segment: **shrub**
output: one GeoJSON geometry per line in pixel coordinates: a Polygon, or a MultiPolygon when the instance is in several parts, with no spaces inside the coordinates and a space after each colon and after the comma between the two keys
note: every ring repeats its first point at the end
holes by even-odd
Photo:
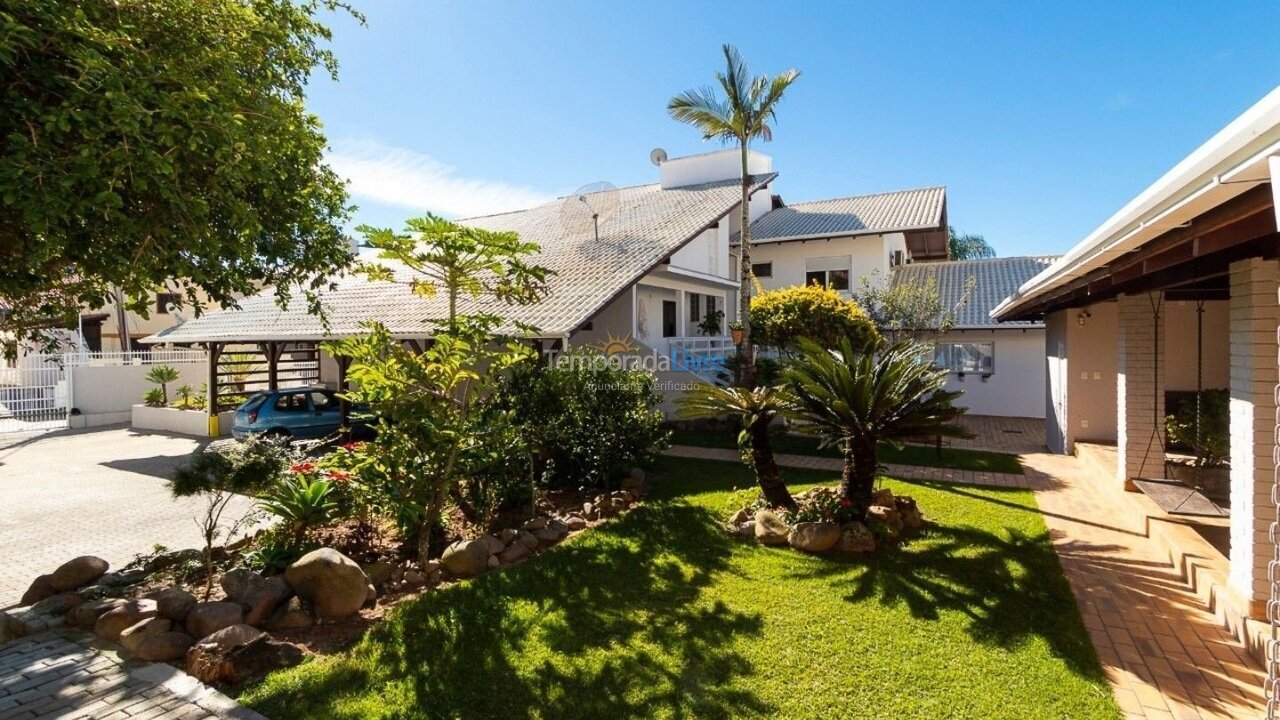
{"type": "Polygon", "coordinates": [[[313,463],[305,462],[292,465],[291,470],[293,477],[283,480],[267,490],[259,502],[259,507],[276,516],[289,528],[295,542],[302,542],[308,529],[328,522],[338,512],[338,504],[334,496],[333,482],[319,478],[316,467],[313,463]]]}
{"type": "Polygon", "coordinates": [[[838,291],[816,285],[799,286],[760,293],[752,298],[750,314],[751,324],[756,341],[763,346],[790,350],[804,337],[826,348],[833,348],[845,337],[857,348],[880,338],[873,323],[857,303],[844,299],[838,291]]]}
{"type": "Polygon", "coordinates": [[[1203,390],[1200,400],[1200,426],[1197,434],[1196,402],[1194,398],[1183,403],[1175,414],[1166,416],[1166,431],[1169,444],[1190,449],[1196,456],[1196,465],[1208,468],[1224,466],[1229,458],[1230,443],[1229,390],[1203,390]]]}
{"type": "Polygon", "coordinates": [[[624,369],[596,351],[576,350],[562,355],[553,366],[524,366],[509,373],[493,402],[493,412],[508,413],[531,457],[533,476],[548,484],[562,486],[601,486],[626,466],[647,463],[664,446],[669,436],[662,427],[661,398],[656,389],[656,379],[649,371],[624,369]]]}
{"type": "Polygon", "coordinates": [[[158,365],[152,367],[144,377],[149,382],[158,385],[164,405],[168,405],[168,397],[167,392],[168,384],[180,380],[180,373],[174,367],[166,365],[158,365]]]}
{"type": "Polygon", "coordinates": [[[144,392],[143,401],[145,405],[152,407],[164,407],[166,404],[164,394],[160,388],[150,388],[144,392]]]}
{"type": "Polygon", "coordinates": [[[833,488],[819,487],[795,497],[796,507],[784,511],[784,520],[791,525],[801,522],[829,522],[844,523],[858,518],[851,501],[842,497],[839,491],[833,488]]]}

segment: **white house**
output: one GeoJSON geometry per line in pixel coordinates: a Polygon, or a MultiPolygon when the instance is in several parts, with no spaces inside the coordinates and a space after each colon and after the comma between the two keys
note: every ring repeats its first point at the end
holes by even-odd
{"type": "Polygon", "coordinates": [[[935,339],[935,363],[949,371],[947,389],[964,393],[958,404],[967,407],[970,414],[997,416],[1044,418],[1046,406],[1043,390],[1045,379],[1044,344],[1044,322],[1038,319],[1018,320],[1000,323],[991,318],[990,311],[1017,288],[1047,267],[1055,257],[1012,257],[908,264],[894,268],[892,279],[894,285],[935,283],[943,307],[948,310],[955,309],[955,320],[951,329],[935,339]]]}

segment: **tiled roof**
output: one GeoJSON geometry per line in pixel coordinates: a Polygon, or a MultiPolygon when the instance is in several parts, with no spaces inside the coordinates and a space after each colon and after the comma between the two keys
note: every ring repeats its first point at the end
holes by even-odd
{"type": "Polygon", "coordinates": [[[751,226],[752,243],[779,241],[794,238],[898,232],[915,229],[942,228],[946,192],[944,187],[932,187],[793,204],[779,208],[757,219],[751,226]]]}
{"type": "Polygon", "coordinates": [[[1020,257],[917,263],[900,266],[894,270],[893,283],[925,282],[930,278],[936,279],[940,297],[945,308],[953,308],[963,296],[969,277],[975,278],[975,284],[971,295],[957,314],[955,327],[1026,326],[1043,326],[1042,322],[1021,322],[997,323],[988,313],[1024,283],[1054,262],[1058,256],[1020,257]]]}
{"type": "MultiPolygon", "coordinates": [[[[589,222],[565,223],[562,219],[563,200],[556,200],[528,210],[460,220],[463,224],[495,230],[515,230],[523,240],[537,242],[542,249],[533,261],[553,270],[548,297],[536,305],[514,306],[463,299],[459,312],[487,311],[502,316],[510,323],[503,329],[514,333],[518,322],[538,327],[543,337],[558,337],[580,326],[605,304],[737,205],[742,187],[737,179],[664,190],[656,184],[618,189],[617,213],[601,223],[599,243],[589,222]]],[[[213,312],[152,336],[146,341],[185,343],[240,340],[311,340],[360,334],[363,320],[381,320],[395,336],[423,337],[431,333],[427,319],[444,319],[448,302],[442,293],[430,298],[414,294],[407,284],[413,275],[411,270],[389,263],[399,282],[371,282],[360,276],[339,278],[336,288],[320,293],[329,325],[327,332],[318,318],[308,314],[305,301],[295,296],[286,310],[279,309],[272,291],[241,300],[240,308],[213,312]]],[[[753,191],[775,178],[774,173],[755,178],[753,191]]]]}

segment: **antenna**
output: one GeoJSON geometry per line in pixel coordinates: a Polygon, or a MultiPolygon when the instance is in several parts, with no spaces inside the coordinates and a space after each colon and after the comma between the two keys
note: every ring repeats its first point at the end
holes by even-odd
{"type": "Polygon", "coordinates": [[[651,163],[656,166],[659,166],[668,159],[668,154],[663,148],[658,147],[651,150],[650,155],[649,155],[651,163]]]}
{"type": "Polygon", "coordinates": [[[560,219],[564,228],[573,234],[592,232],[596,242],[600,241],[600,227],[615,215],[619,206],[619,193],[616,187],[604,180],[582,186],[573,193],[565,197],[561,204],[560,219]]]}

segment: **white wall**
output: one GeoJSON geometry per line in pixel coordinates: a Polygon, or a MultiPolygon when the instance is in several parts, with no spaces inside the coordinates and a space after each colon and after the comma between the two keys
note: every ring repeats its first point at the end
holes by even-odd
{"type": "MultiPolygon", "coordinates": [[[[1197,340],[1197,319],[1196,303],[1192,301],[1166,301],[1164,307],[1166,342],[1165,389],[1173,391],[1192,391],[1196,390],[1197,370],[1196,354],[1197,340]]],[[[1229,315],[1229,301],[1206,301],[1203,320],[1202,377],[1203,389],[1224,389],[1229,387],[1230,373],[1230,345],[1228,337],[1229,315]]]]}
{"type": "Polygon", "coordinates": [[[721,220],[717,226],[703,232],[671,257],[670,266],[726,279],[730,277],[729,240],[729,221],[727,217],[721,220]]]}
{"type": "Polygon", "coordinates": [[[1073,449],[1073,437],[1070,430],[1069,411],[1069,367],[1067,311],[1058,311],[1045,317],[1045,352],[1046,374],[1045,399],[1046,407],[1046,445],[1053,453],[1071,453],[1073,449]]]}
{"type": "Polygon", "coordinates": [[[1068,375],[1069,409],[1068,415],[1072,440],[1091,441],[1109,444],[1117,441],[1118,310],[1117,302],[1105,302],[1082,308],[1074,308],[1063,311],[1067,331],[1069,364],[1068,375]],[[1090,314],[1081,325],[1079,316],[1086,311],[1090,314]]]}
{"type": "MultiPolygon", "coordinates": [[[[92,366],[72,367],[68,369],[72,376],[72,392],[71,407],[80,411],[84,425],[90,426],[126,422],[130,420],[132,406],[141,402],[146,391],[156,386],[146,381],[145,375],[154,365],[124,365],[120,366],[92,366]]],[[[207,379],[207,367],[205,363],[172,364],[182,378],[168,387],[171,400],[176,396],[176,388],[184,384],[190,385],[196,391],[207,379]]]]}
{"type": "MultiPolygon", "coordinates": [[[[730,148],[725,150],[669,159],[661,164],[659,170],[661,187],[665,189],[730,179],[741,178],[741,156],[739,148],[730,148]]],[[[770,156],[754,151],[748,151],[748,171],[752,176],[772,172],[772,160],[770,156]]]]}
{"type": "Polygon", "coordinates": [[[841,257],[847,259],[847,267],[851,270],[850,289],[856,289],[862,277],[878,272],[887,279],[890,249],[903,249],[906,245],[900,233],[887,236],[875,235],[755,244],[751,248],[751,259],[753,264],[769,262],[773,264],[772,276],[759,278],[761,285],[767,290],[804,285],[808,259],[841,257]]]}
{"type": "Polygon", "coordinates": [[[968,407],[968,413],[974,415],[1044,418],[1046,413],[1045,398],[1046,369],[1044,357],[1045,345],[1045,330],[1038,328],[1001,329],[991,330],[955,330],[941,336],[936,342],[975,343],[992,343],[994,356],[993,373],[985,381],[980,374],[969,373],[962,379],[955,373],[949,374],[946,389],[965,393],[955,404],[968,407]]]}

